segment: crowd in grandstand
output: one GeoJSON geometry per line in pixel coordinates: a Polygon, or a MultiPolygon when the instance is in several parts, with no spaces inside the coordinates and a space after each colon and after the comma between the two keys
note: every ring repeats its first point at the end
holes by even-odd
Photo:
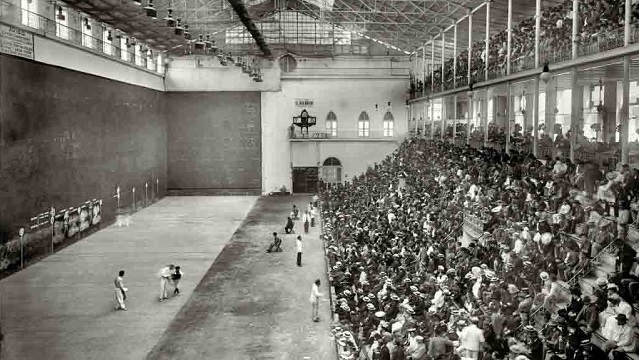
{"type": "Polygon", "coordinates": [[[608,172],[595,164],[573,164],[555,160],[542,162],[531,156],[514,152],[509,155],[485,148],[480,150],[414,138],[403,143],[397,151],[353,181],[323,192],[323,225],[335,298],[334,309],[339,318],[338,336],[342,358],[394,359],[448,359],[463,358],[535,360],[558,359],[579,360],[608,355],[612,359],[620,359],[635,348],[634,325],[636,321],[632,303],[639,299],[639,278],[634,270],[636,253],[628,239],[628,230],[632,217],[631,203],[639,194],[639,174],[622,165],[618,171],[608,172]],[[580,281],[603,266],[602,254],[617,258],[614,269],[596,279],[591,289],[580,281]],[[482,219],[483,235],[473,238],[463,233],[463,216],[475,216],[482,219]],[[596,335],[605,340],[603,344],[592,345],[596,335]]]}
{"type": "MultiPolygon", "coordinates": [[[[584,0],[579,2],[579,45],[584,46],[603,45],[597,51],[607,50],[605,43],[612,39],[623,40],[622,30],[624,25],[625,0],[584,0]]],[[[563,52],[571,54],[572,20],[572,0],[566,0],[562,5],[543,9],[541,16],[540,47],[542,51],[542,59],[552,61],[553,57],[543,51],[563,52]]],[[[505,29],[490,37],[488,52],[483,39],[473,44],[471,54],[471,77],[477,81],[483,81],[486,57],[488,59],[488,68],[489,72],[505,74],[507,57],[507,33],[505,29]]],[[[516,71],[530,68],[529,59],[534,59],[535,43],[535,21],[534,16],[521,21],[513,27],[511,50],[511,56],[513,67],[516,71]]],[[[414,78],[413,90],[420,92],[425,89],[430,89],[432,85],[436,89],[440,89],[443,81],[452,85],[454,75],[453,68],[454,57],[444,62],[444,75],[442,80],[442,71],[440,66],[435,67],[433,75],[426,73],[425,82],[414,78]]],[[[468,49],[457,54],[457,83],[466,83],[468,67],[468,49]]],[[[633,22],[639,19],[639,4],[633,1],[631,18],[633,22]]]]}

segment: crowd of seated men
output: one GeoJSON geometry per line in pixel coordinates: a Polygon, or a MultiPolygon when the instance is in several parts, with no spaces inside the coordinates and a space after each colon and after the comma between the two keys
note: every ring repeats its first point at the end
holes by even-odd
{"type": "MultiPolygon", "coordinates": [[[[606,44],[609,39],[623,41],[623,34],[619,33],[623,29],[624,23],[625,0],[584,0],[579,2],[579,44],[583,46],[590,46],[594,44],[602,44],[594,51],[604,51],[609,50],[606,44]]],[[[572,18],[572,0],[566,0],[563,4],[543,10],[541,16],[540,44],[542,60],[547,61],[554,61],[553,53],[562,52],[571,54],[572,18]]],[[[480,41],[473,44],[471,54],[471,78],[478,82],[484,79],[484,66],[487,56],[489,61],[488,71],[505,75],[507,56],[507,32],[505,29],[491,36],[489,43],[489,49],[486,50],[485,41],[480,41]]],[[[515,72],[531,68],[530,59],[534,59],[535,43],[535,21],[534,16],[521,21],[513,27],[511,50],[512,65],[515,72]]],[[[454,75],[453,66],[455,59],[451,58],[444,63],[444,75],[443,80],[441,67],[436,67],[432,79],[430,74],[425,74],[425,89],[430,89],[432,84],[436,90],[441,88],[443,81],[452,85],[454,75]]],[[[467,77],[468,65],[468,50],[463,50],[457,56],[457,83],[464,83],[467,77]]],[[[635,23],[639,18],[639,2],[633,2],[631,19],[635,23]]]]}
{"type": "Polygon", "coordinates": [[[637,254],[629,243],[628,231],[632,218],[631,204],[639,195],[639,175],[624,165],[617,171],[607,173],[594,164],[576,165],[559,161],[542,162],[532,156],[514,152],[509,155],[485,148],[458,147],[444,142],[413,138],[400,145],[397,151],[353,181],[323,192],[323,227],[339,325],[340,340],[341,358],[394,359],[456,359],[463,358],[535,360],[586,359],[607,355],[612,359],[620,359],[635,349],[634,325],[637,319],[631,304],[639,299],[639,278],[634,268],[637,254]],[[609,276],[597,278],[594,287],[584,290],[578,281],[591,273],[603,254],[618,258],[609,276]],[[462,241],[464,212],[482,217],[484,234],[477,238],[462,241]],[[597,348],[590,341],[594,332],[608,340],[597,348]]]}

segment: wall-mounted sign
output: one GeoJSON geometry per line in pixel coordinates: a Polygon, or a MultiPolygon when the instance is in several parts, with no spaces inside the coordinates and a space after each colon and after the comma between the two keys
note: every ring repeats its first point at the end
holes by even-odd
{"type": "Polygon", "coordinates": [[[34,41],[33,34],[25,30],[3,24],[0,24],[0,48],[1,52],[11,55],[22,57],[30,59],[34,59],[34,41]]]}
{"type": "Polygon", "coordinates": [[[295,99],[295,104],[297,107],[304,108],[313,107],[314,104],[314,100],[310,99],[295,99]]]}

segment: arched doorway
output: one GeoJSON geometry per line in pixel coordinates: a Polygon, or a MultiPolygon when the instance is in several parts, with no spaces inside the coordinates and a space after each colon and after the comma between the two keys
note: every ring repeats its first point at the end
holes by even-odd
{"type": "Polygon", "coordinates": [[[340,160],[334,157],[330,157],[323,161],[321,172],[321,178],[324,183],[331,183],[333,184],[342,182],[342,166],[340,160]]]}

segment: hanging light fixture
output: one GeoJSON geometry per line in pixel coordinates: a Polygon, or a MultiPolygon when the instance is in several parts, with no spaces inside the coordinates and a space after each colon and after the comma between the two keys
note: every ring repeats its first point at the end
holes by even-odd
{"type": "Polygon", "coordinates": [[[61,21],[65,21],[66,19],[66,17],[64,13],[63,14],[63,10],[62,6],[58,6],[57,9],[58,11],[56,16],[57,20],[61,21]]]}
{"type": "Polygon", "coordinates": [[[147,16],[153,19],[157,19],[157,11],[155,8],[153,4],[153,0],[148,0],[148,4],[144,8],[145,11],[147,16]]]}
{"type": "Polygon", "coordinates": [[[205,42],[205,47],[208,49],[212,47],[213,43],[210,39],[210,35],[207,34],[205,38],[204,44],[205,42]]]}
{"type": "Polygon", "coordinates": [[[178,18],[176,21],[175,31],[175,35],[180,36],[184,35],[184,29],[181,23],[181,19],[178,18]]]}
{"type": "Polygon", "coordinates": [[[190,40],[191,40],[191,35],[188,29],[189,29],[189,25],[185,24],[184,27],[184,35],[185,39],[190,40]]]}
{"type": "Polygon", "coordinates": [[[176,21],[173,17],[173,9],[169,8],[168,11],[167,16],[162,20],[166,21],[167,28],[168,27],[175,27],[176,25],[176,21]]]}
{"type": "Polygon", "coordinates": [[[196,50],[201,50],[205,49],[205,44],[203,39],[203,35],[199,35],[197,40],[196,40],[194,44],[196,50]]]}
{"type": "Polygon", "coordinates": [[[108,30],[107,35],[107,41],[112,41],[113,39],[112,35],[112,31],[110,30],[108,30]]]}
{"type": "Polygon", "coordinates": [[[87,31],[91,30],[91,25],[88,18],[84,18],[84,25],[87,31]]]}

